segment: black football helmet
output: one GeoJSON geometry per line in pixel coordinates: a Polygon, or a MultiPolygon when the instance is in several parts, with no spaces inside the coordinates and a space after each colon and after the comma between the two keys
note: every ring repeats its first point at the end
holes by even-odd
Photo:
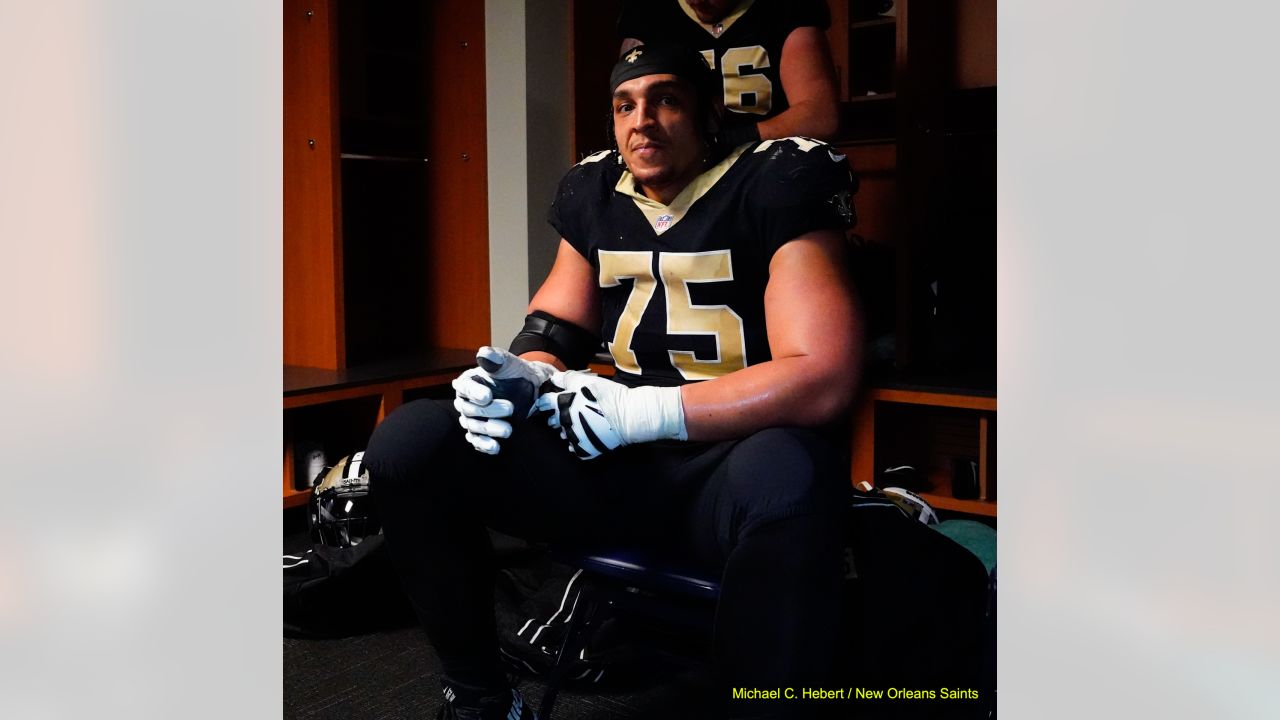
{"type": "Polygon", "coordinates": [[[336,548],[352,548],[368,537],[378,534],[381,530],[380,523],[369,499],[369,473],[362,466],[364,451],[343,458],[316,478],[309,504],[309,522],[312,538],[315,543],[336,548]]]}

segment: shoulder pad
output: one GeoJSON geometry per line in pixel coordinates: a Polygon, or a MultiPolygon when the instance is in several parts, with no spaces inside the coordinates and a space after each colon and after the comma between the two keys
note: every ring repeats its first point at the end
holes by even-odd
{"type": "Polygon", "coordinates": [[[578,192],[599,186],[611,189],[622,172],[623,167],[617,153],[611,150],[604,150],[587,156],[570,168],[564,175],[561,182],[562,190],[571,188],[578,192]]]}
{"type": "Polygon", "coordinates": [[[761,142],[752,150],[752,154],[765,153],[770,160],[785,157],[818,158],[827,157],[830,161],[839,163],[845,161],[846,157],[829,144],[818,140],[801,136],[791,136],[786,138],[765,140],[761,142]]]}
{"type": "Polygon", "coordinates": [[[858,182],[853,173],[847,158],[832,146],[814,139],[797,136],[760,142],[748,155],[755,164],[753,190],[759,206],[792,212],[799,208],[806,208],[803,212],[810,213],[827,210],[827,204],[835,208],[843,221],[851,223],[854,218],[848,198],[857,191],[858,182]],[[823,204],[815,208],[811,203],[820,198],[823,204]]]}
{"type": "Polygon", "coordinates": [[[613,151],[609,150],[602,150],[589,155],[581,160],[577,165],[584,165],[603,160],[613,154],[613,151]]]}

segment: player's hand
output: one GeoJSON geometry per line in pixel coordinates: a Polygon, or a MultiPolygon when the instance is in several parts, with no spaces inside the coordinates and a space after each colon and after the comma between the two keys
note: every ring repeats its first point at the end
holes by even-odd
{"type": "Polygon", "coordinates": [[[549,411],[548,425],[559,430],[562,438],[568,441],[570,451],[583,460],[593,459],[620,446],[663,439],[687,439],[679,387],[645,387],[631,388],[585,371],[556,372],[551,379],[552,385],[561,389],[541,395],[534,406],[535,411],[549,411]]]}
{"type": "Polygon", "coordinates": [[[531,414],[534,400],[542,384],[557,370],[547,363],[524,360],[500,348],[485,346],[477,351],[477,367],[466,371],[452,382],[455,393],[454,407],[460,412],[459,423],[466,432],[466,438],[478,451],[493,455],[499,451],[499,439],[510,437],[513,430],[512,420],[524,420],[531,414]]]}

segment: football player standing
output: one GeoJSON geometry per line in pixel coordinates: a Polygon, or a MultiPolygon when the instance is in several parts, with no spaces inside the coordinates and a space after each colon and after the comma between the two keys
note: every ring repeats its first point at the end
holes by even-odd
{"type": "MultiPolygon", "coordinates": [[[[714,629],[714,658],[728,698],[728,687],[821,687],[831,669],[839,620],[842,498],[849,476],[820,430],[843,412],[856,391],[861,353],[860,319],[841,255],[856,185],[845,158],[823,143],[799,137],[729,146],[714,141],[720,118],[720,80],[695,50],[638,47],[622,56],[610,80],[613,149],[590,155],[565,174],[548,217],[562,237],[554,267],[531,301],[525,326],[507,349],[481,347],[476,366],[454,381],[456,400],[407,402],[378,426],[364,455],[392,558],[445,670],[444,718],[535,718],[499,666],[488,527],[537,541],[642,545],[671,550],[719,571],[722,587],[714,629]],[[582,370],[604,339],[617,369],[611,380],[582,370]]],[[[726,710],[735,717],[784,717],[793,707],[741,702],[726,710]]]]}

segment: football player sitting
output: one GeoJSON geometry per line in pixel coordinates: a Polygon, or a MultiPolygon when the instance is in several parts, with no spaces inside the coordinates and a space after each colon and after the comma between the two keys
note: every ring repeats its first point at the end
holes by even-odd
{"type": "MultiPolygon", "coordinates": [[[[719,79],[695,51],[641,46],[625,54],[612,71],[609,90],[614,148],[588,156],[564,175],[548,217],[562,237],[553,269],[531,301],[524,328],[507,349],[481,347],[476,366],[455,380],[456,400],[407,402],[377,427],[364,455],[391,555],[443,666],[446,686],[443,718],[533,718],[499,666],[487,526],[532,540],[577,543],[628,543],[676,552],[720,572],[721,588],[713,640],[715,665],[726,687],[822,687],[832,667],[840,608],[842,494],[849,476],[821,430],[845,410],[859,381],[861,323],[843,265],[844,232],[854,222],[850,199],[857,186],[844,156],[822,142],[796,137],[725,147],[714,141],[721,117],[719,79]],[[584,371],[603,340],[617,370],[610,379],[584,371]]],[[[726,714],[804,713],[798,704],[740,703],[726,707],[726,714]]]]}

